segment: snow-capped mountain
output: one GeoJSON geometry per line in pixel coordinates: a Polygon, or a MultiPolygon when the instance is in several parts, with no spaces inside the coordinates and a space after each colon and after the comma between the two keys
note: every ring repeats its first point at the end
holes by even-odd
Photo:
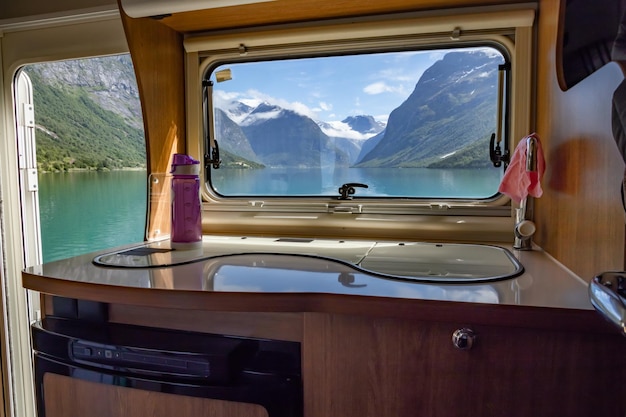
{"type": "Polygon", "coordinates": [[[355,163],[361,151],[361,146],[368,139],[384,128],[384,124],[378,122],[371,116],[354,116],[341,121],[326,122],[313,120],[309,117],[268,102],[261,102],[255,108],[243,102],[221,102],[216,114],[216,125],[222,148],[236,155],[236,144],[241,144],[242,148],[241,157],[268,165],[320,163],[315,151],[310,151],[316,142],[319,150],[328,157],[329,148],[336,153],[337,162],[343,165],[355,163]],[[247,145],[242,143],[245,137],[247,145]]]}
{"type": "Polygon", "coordinates": [[[497,82],[497,71],[502,59],[474,49],[474,51],[448,53],[424,72],[410,96],[390,114],[386,125],[367,115],[352,116],[340,121],[315,121],[309,116],[270,102],[256,102],[216,101],[216,105],[232,123],[223,122],[218,126],[218,136],[229,135],[234,136],[226,141],[228,151],[268,166],[318,166],[332,164],[368,167],[425,167],[488,166],[488,139],[495,126],[497,82]],[[249,144],[238,154],[233,144],[243,143],[245,138],[249,144]]]}

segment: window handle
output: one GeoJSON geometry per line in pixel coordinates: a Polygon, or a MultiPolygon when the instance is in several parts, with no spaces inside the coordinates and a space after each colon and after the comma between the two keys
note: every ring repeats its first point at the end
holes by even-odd
{"type": "Polygon", "coordinates": [[[351,200],[356,191],[355,187],[369,188],[367,184],[359,183],[346,183],[341,186],[338,191],[340,193],[340,197],[337,198],[340,200],[351,200]]]}
{"type": "Polygon", "coordinates": [[[498,167],[502,166],[502,163],[509,163],[509,153],[508,149],[502,150],[499,143],[496,143],[496,134],[492,133],[490,140],[490,148],[489,150],[491,162],[493,163],[494,167],[498,167]]]}

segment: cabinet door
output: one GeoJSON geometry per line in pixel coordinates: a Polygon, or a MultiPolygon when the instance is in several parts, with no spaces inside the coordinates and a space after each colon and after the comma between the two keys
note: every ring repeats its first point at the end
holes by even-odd
{"type": "Polygon", "coordinates": [[[622,386],[626,383],[626,341],[617,335],[580,333],[475,325],[365,318],[352,316],[313,314],[306,316],[304,352],[305,415],[309,417],[452,416],[551,416],[623,416],[626,410],[622,386]],[[471,327],[476,333],[476,341],[470,350],[461,350],[452,345],[452,333],[460,327],[471,327]]]}
{"type": "Polygon", "coordinates": [[[234,416],[267,417],[267,411],[259,405],[191,397],[166,393],[154,392],[124,387],[91,382],[65,376],[48,373],[44,376],[45,412],[45,417],[173,417],[229,417],[234,416]]]}

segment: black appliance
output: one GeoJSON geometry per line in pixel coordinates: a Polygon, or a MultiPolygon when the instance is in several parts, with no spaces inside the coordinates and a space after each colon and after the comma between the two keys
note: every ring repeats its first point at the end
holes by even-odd
{"type": "Polygon", "coordinates": [[[256,404],[265,408],[269,417],[302,417],[302,392],[300,343],[294,342],[246,338],[107,323],[98,323],[69,319],[47,318],[31,325],[34,356],[38,417],[45,417],[44,374],[51,373],[93,382],[172,394],[256,404]]]}

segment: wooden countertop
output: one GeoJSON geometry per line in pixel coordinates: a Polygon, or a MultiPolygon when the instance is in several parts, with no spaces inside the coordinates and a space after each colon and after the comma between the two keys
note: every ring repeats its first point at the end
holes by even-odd
{"type": "MultiPolygon", "coordinates": [[[[286,254],[251,253],[215,257],[168,267],[141,267],[123,268],[97,265],[92,261],[99,255],[114,252],[110,250],[48,263],[27,268],[22,275],[24,287],[45,294],[110,303],[167,308],[218,311],[275,312],[320,312],[422,320],[480,322],[487,324],[514,325],[547,328],[579,329],[583,327],[604,332],[610,329],[593,309],[589,301],[587,283],[560,265],[540,249],[529,251],[514,251],[504,245],[524,265],[524,272],[515,278],[474,284],[414,282],[380,278],[329,259],[297,256],[286,254]]],[[[150,244],[168,248],[169,241],[150,244]]]]}

